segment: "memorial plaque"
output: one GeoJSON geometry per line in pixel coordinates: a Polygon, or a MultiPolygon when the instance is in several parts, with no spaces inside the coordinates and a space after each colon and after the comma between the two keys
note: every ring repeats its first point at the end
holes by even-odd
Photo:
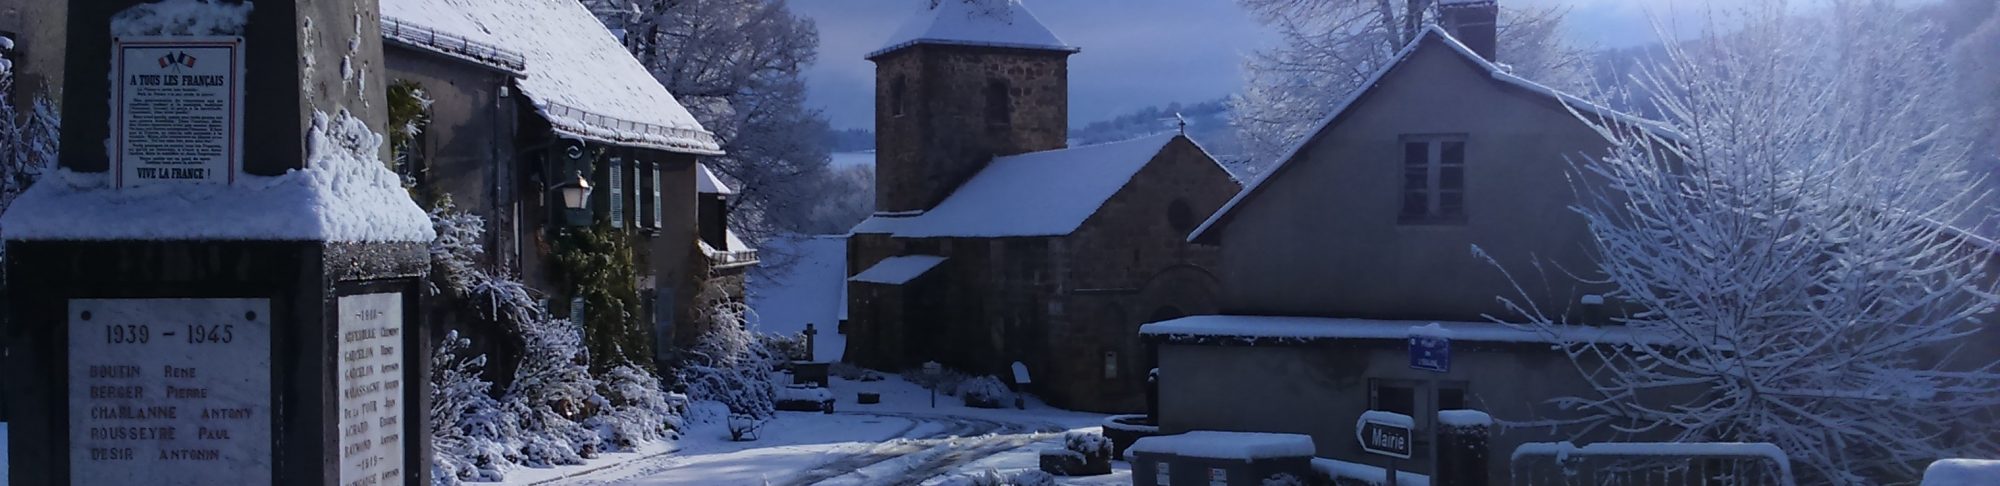
{"type": "Polygon", "coordinates": [[[70,473],[73,485],[124,485],[270,484],[272,480],[271,401],[269,300],[263,299],[72,299],[68,308],[70,473]]]}
{"type": "Polygon", "coordinates": [[[113,78],[118,85],[114,91],[114,175],[120,188],[169,183],[233,183],[241,162],[243,85],[240,81],[243,64],[242,39],[234,37],[176,37],[120,37],[116,40],[113,78]]]}
{"type": "Polygon", "coordinates": [[[337,386],[339,401],[340,486],[404,485],[403,396],[403,295],[398,293],[377,293],[339,297],[337,386]]]}

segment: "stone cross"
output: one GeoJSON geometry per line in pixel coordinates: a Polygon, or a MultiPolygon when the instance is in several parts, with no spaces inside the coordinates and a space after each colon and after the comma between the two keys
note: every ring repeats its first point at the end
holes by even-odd
{"type": "Polygon", "coordinates": [[[805,336],[806,345],[805,346],[806,355],[805,359],[808,361],[814,361],[816,356],[815,349],[815,337],[818,333],[813,323],[807,323],[806,327],[802,334],[805,336]]]}

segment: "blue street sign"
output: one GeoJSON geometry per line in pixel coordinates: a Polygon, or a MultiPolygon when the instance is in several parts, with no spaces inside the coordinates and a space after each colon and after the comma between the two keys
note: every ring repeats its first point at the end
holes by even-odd
{"type": "Polygon", "coordinates": [[[1408,346],[1409,364],[1411,368],[1444,373],[1449,371],[1451,362],[1450,342],[1448,338],[1433,336],[1410,336],[1408,346]]]}

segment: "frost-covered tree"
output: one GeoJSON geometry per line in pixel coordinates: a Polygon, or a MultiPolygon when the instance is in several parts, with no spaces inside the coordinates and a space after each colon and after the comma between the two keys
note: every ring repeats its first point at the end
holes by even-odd
{"type": "Polygon", "coordinates": [[[705,160],[740,192],[731,200],[733,229],[755,242],[777,233],[795,232],[810,223],[820,195],[806,185],[828,176],[827,123],[819,111],[806,108],[803,69],[814,61],[819,38],[812,21],[793,14],[782,0],[582,0],[620,37],[627,47],[695,117],[716,135],[728,155],[705,160]]]}
{"type": "Polygon", "coordinates": [[[720,286],[711,285],[697,298],[699,335],[694,346],[687,350],[677,376],[680,385],[690,400],[719,402],[726,406],[730,415],[744,415],[758,420],[775,414],[774,390],[775,376],[772,371],[776,358],[747,326],[748,306],[727,296],[720,286]]]}
{"type": "Polygon", "coordinates": [[[1579,157],[1575,164],[1576,212],[1588,226],[1598,282],[1613,289],[1603,296],[1635,338],[1628,342],[1576,342],[1561,309],[1538,308],[1524,287],[1504,301],[1533,328],[1556,338],[1597,393],[1560,399],[1579,435],[1609,432],[1666,435],[1678,441],[1774,442],[1811,484],[1870,484],[1909,481],[1932,459],[1987,456],[1997,449],[1995,413],[2000,408],[2000,364],[1991,350],[1966,345],[1995,310],[1994,276],[1982,272],[1992,250],[1972,244],[1949,224],[1963,218],[1976,194],[1962,167],[1969,143],[1956,128],[1947,52],[1925,24],[1890,5],[1838,1],[1831,12],[1811,17],[1787,16],[1781,6],[1710,18],[1710,32],[1690,43],[1669,45],[1666,58],[1637,79],[1641,95],[1665,115],[1662,126],[1597,125],[1612,144],[1608,154],[1579,157]]]}
{"type": "MultiPolygon", "coordinates": [[[[15,87],[10,61],[0,55],[0,212],[4,212],[15,198],[28,188],[43,172],[55,166],[59,140],[60,116],[53,101],[46,95],[34,96],[30,106],[18,109],[6,100],[15,87]]],[[[0,43],[10,49],[12,44],[4,37],[0,37],[0,43]]]]}
{"type": "MultiPolygon", "coordinates": [[[[1259,174],[1307,133],[1418,34],[1414,28],[1435,21],[1436,10],[1432,0],[1239,0],[1259,21],[1275,29],[1282,39],[1280,45],[1251,54],[1244,65],[1245,89],[1232,103],[1232,115],[1248,160],[1238,173],[1259,174]]],[[[1496,57],[1524,78],[1564,88],[1578,84],[1586,67],[1582,52],[1561,37],[1562,11],[1551,9],[1521,9],[1502,4],[1496,57]]]]}

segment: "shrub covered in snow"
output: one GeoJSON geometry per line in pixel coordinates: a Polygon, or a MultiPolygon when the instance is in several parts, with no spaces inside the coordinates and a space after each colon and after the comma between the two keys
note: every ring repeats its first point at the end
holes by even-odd
{"type": "Polygon", "coordinates": [[[1054,486],[1056,482],[1054,476],[1038,470],[1031,470],[1003,473],[997,470],[989,469],[985,472],[949,478],[939,483],[943,486],[1054,486]]]}
{"type": "MultiPolygon", "coordinates": [[[[59,141],[60,117],[54,103],[46,96],[36,96],[31,109],[18,110],[10,103],[0,100],[0,212],[5,212],[13,200],[55,163],[59,141]]],[[[13,79],[9,72],[0,68],[0,93],[12,92],[13,79]]],[[[0,58],[0,64],[7,61],[0,58]]]]}
{"type": "Polygon", "coordinates": [[[830,364],[829,371],[833,375],[849,381],[868,382],[880,381],[885,378],[880,372],[860,367],[849,363],[841,362],[835,362],[830,364]]]}
{"type": "Polygon", "coordinates": [[[1064,449],[1077,452],[1087,458],[1109,458],[1112,450],[1112,444],[1106,437],[1100,434],[1085,432],[1072,432],[1064,433],[1064,449]]]}
{"type": "Polygon", "coordinates": [[[770,352],[774,359],[782,361],[810,361],[811,357],[807,353],[803,335],[779,333],[761,333],[756,335],[760,343],[770,352]]]}
{"type": "Polygon", "coordinates": [[[661,439],[680,427],[687,401],[664,391],[657,378],[641,368],[629,365],[611,367],[600,379],[591,373],[581,331],[572,321],[551,317],[526,286],[511,278],[490,273],[477,264],[482,254],[483,222],[478,216],[456,210],[446,197],[430,213],[437,238],[431,244],[431,291],[465,307],[473,317],[486,320],[520,339],[524,349],[510,386],[496,399],[490,395],[490,384],[478,377],[485,358],[460,356],[471,343],[452,333],[433,358],[433,392],[432,425],[437,456],[433,466],[438,484],[453,484],[461,480],[498,481],[512,468],[576,464],[600,451],[629,448],[645,441],[661,439]]]}
{"type": "Polygon", "coordinates": [[[959,396],[967,406],[983,408],[999,408],[1014,399],[1014,394],[997,377],[986,375],[965,382],[959,385],[957,392],[959,396]]]}
{"type": "Polygon", "coordinates": [[[658,378],[638,367],[626,365],[612,369],[603,376],[601,391],[608,407],[584,422],[598,431],[600,436],[609,445],[621,450],[629,450],[639,444],[668,437],[676,431],[683,429],[682,419],[686,411],[686,397],[665,392],[658,378]]]}
{"type": "Polygon", "coordinates": [[[747,306],[728,298],[726,292],[718,286],[711,286],[697,298],[701,311],[698,318],[704,331],[691,349],[685,350],[683,362],[676,374],[681,388],[691,400],[719,402],[727,406],[729,413],[744,415],[759,419],[771,417],[775,411],[773,388],[776,376],[772,373],[774,361],[770,353],[746,326],[747,306]]]}
{"type": "Polygon", "coordinates": [[[956,396],[960,385],[971,377],[965,374],[949,368],[942,369],[940,373],[934,375],[927,373],[920,367],[902,371],[901,375],[909,382],[928,389],[932,389],[943,395],[956,396]]]}

